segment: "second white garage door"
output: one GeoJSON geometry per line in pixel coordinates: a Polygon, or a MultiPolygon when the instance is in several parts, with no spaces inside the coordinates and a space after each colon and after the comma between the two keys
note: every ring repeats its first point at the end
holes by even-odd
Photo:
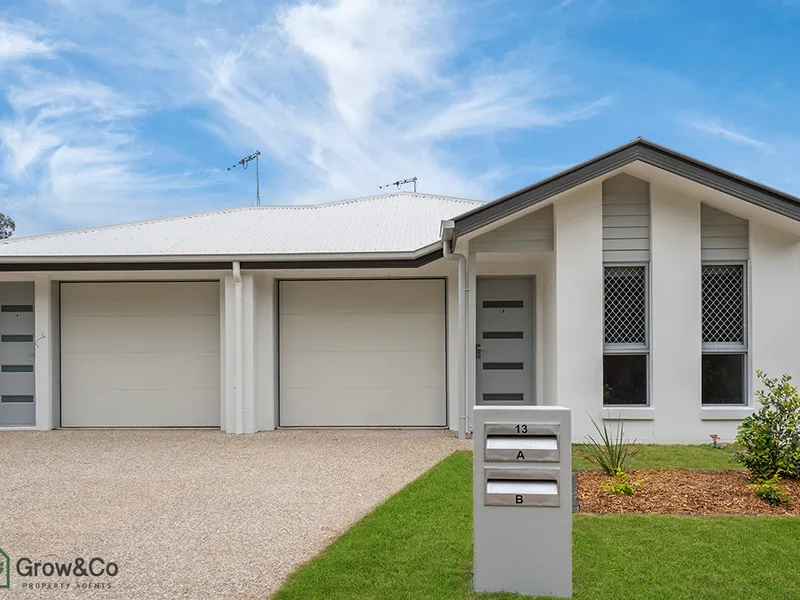
{"type": "Polygon", "coordinates": [[[442,427],[446,426],[445,357],[445,289],[443,280],[350,280],[346,281],[281,281],[280,289],[280,425],[285,426],[355,426],[442,427]]]}
{"type": "Polygon", "coordinates": [[[62,375],[61,422],[64,427],[109,427],[220,426],[220,296],[218,282],[117,282],[111,283],[61,283],[61,369],[62,375]]]}

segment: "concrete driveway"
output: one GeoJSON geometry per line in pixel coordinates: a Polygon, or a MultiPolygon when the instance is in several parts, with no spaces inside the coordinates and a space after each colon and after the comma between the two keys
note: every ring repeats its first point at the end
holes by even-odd
{"type": "Polygon", "coordinates": [[[445,431],[414,431],[284,430],[239,437],[206,430],[62,430],[48,432],[0,431],[0,545],[11,557],[11,590],[0,590],[3,597],[26,598],[268,598],[296,567],[316,555],[360,517],[455,450],[471,446],[445,431]],[[74,559],[98,557],[118,565],[117,576],[21,577],[15,567],[22,556],[43,563],[69,562],[74,559]]]}

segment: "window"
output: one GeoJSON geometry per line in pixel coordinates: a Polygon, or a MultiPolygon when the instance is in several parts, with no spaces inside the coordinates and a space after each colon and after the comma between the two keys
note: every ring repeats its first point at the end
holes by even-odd
{"type": "Polygon", "coordinates": [[[604,266],[604,344],[603,377],[604,384],[603,405],[648,405],[649,340],[648,323],[648,287],[646,267],[642,265],[627,266],[604,266]]]}
{"type": "Polygon", "coordinates": [[[709,405],[732,404],[746,404],[747,346],[745,264],[704,264],[702,271],[702,403],[709,405]]]}

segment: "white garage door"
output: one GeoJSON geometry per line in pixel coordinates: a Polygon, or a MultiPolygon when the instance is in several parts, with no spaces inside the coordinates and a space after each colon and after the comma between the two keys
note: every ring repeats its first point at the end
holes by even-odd
{"type": "Polygon", "coordinates": [[[61,315],[62,427],[186,426],[220,426],[220,296],[218,282],[131,282],[127,283],[61,283],[61,315]]]}
{"type": "Polygon", "coordinates": [[[446,426],[445,378],[445,309],[444,282],[440,280],[351,280],[347,281],[284,281],[280,283],[280,422],[282,426],[446,426]]]}

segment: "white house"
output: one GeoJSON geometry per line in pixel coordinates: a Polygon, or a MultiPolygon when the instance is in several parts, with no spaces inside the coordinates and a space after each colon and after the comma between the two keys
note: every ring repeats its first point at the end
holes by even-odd
{"type": "Polygon", "coordinates": [[[627,432],[645,442],[699,442],[715,432],[728,441],[755,403],[755,369],[800,375],[800,310],[800,199],[640,139],[489,203],[402,192],[317,206],[251,207],[9,240],[0,245],[0,427],[219,427],[228,432],[247,433],[283,427],[428,427],[468,431],[474,404],[559,404],[572,408],[576,441],[592,430],[589,418],[624,421],[627,432]]]}

